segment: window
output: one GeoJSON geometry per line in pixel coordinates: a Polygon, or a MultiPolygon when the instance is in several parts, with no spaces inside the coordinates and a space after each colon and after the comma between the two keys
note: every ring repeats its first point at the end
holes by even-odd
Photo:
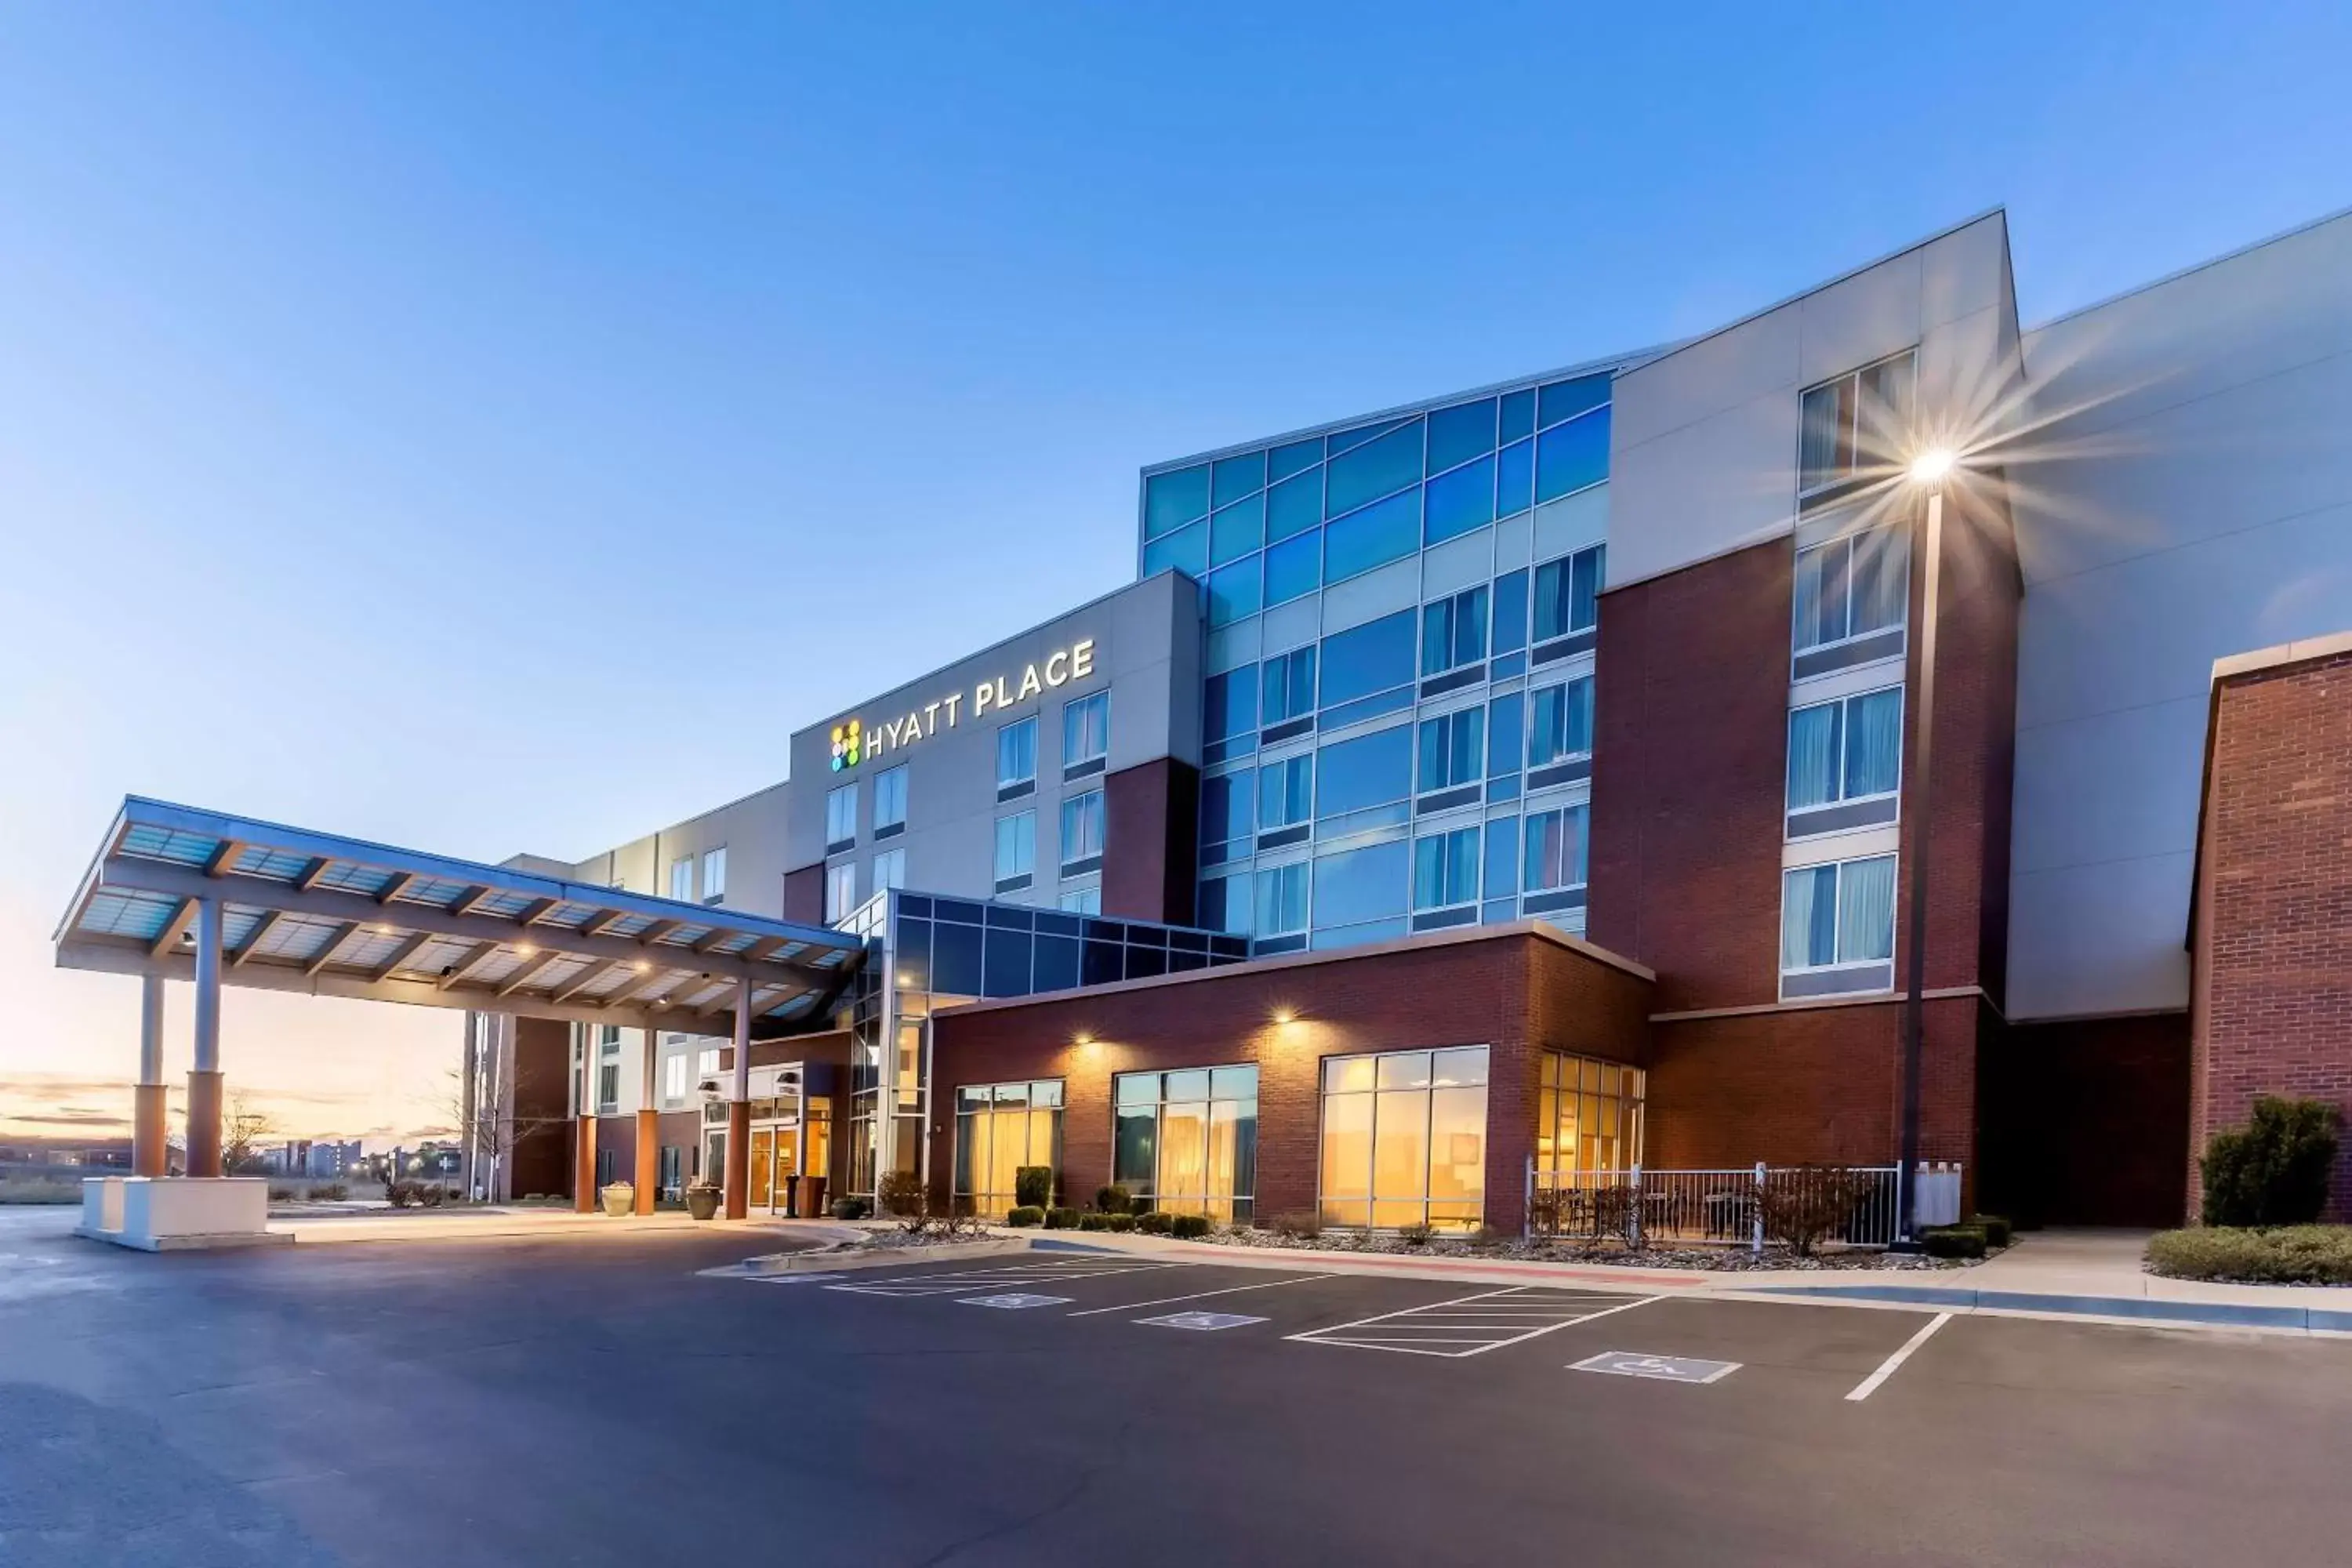
{"type": "Polygon", "coordinates": [[[1300,863],[1260,870],[1255,879],[1255,935],[1261,940],[1307,931],[1307,865],[1300,863]]]}
{"type": "Polygon", "coordinates": [[[1324,638],[1319,659],[1320,697],[1326,727],[1333,727],[1411,705],[1416,665],[1416,613],[1409,608],[1324,638]]]}
{"type": "Polygon", "coordinates": [[[1202,779],[1202,860],[1204,865],[1214,865],[1230,858],[1244,858],[1252,852],[1255,781],[1252,772],[1245,769],[1234,773],[1213,775],[1202,779]]]}
{"type": "Polygon", "coordinates": [[[825,798],[826,841],[829,849],[846,846],[855,842],[856,832],[857,809],[856,786],[853,784],[836,787],[827,792],[825,798]]]}
{"type": "Polygon", "coordinates": [[[1475,903],[1478,896],[1479,827],[1470,826],[1439,835],[1422,837],[1414,842],[1412,906],[1417,912],[1475,903]]]}
{"type": "Polygon", "coordinates": [[[847,861],[827,867],[825,887],[824,919],[829,923],[842,920],[855,908],[856,881],[855,862],[847,861]]]}
{"type": "Polygon", "coordinates": [[[1401,839],[1318,857],[1313,863],[1313,910],[1317,946],[1332,946],[1405,935],[1410,844],[1401,839]]]}
{"type": "Polygon", "coordinates": [[[1062,1082],[1056,1079],[960,1087],[955,1090],[956,1140],[953,1173],[955,1196],[971,1200],[974,1213],[999,1217],[1016,1204],[1016,1173],[1023,1166],[1045,1166],[1058,1171],[1062,1128],[1062,1082]]]}
{"type": "Polygon", "coordinates": [[[670,899],[682,901],[689,901],[693,899],[694,860],[690,856],[675,858],[669,866],[668,892],[670,899]]]}
{"type": "Polygon", "coordinates": [[[1421,674],[1426,678],[1481,661],[1486,656],[1488,590],[1483,585],[1423,606],[1421,674]]]}
{"type": "Polygon", "coordinates": [[[1424,1224],[1440,1230],[1473,1230],[1482,1220],[1486,1157],[1487,1049],[1484,1046],[1325,1058],[1322,1076],[1319,1192],[1322,1217],[1328,1225],[1391,1228],[1424,1224]]]}
{"type": "MultiPolygon", "coordinates": [[[[1527,647],[1528,622],[1528,573],[1522,568],[1496,579],[1493,586],[1492,649],[1498,657],[1519,650],[1527,647]]],[[[1516,670],[1498,668],[1496,673],[1498,679],[1516,670]]]]}
{"type": "Polygon", "coordinates": [[[875,777],[874,827],[877,837],[903,831],[907,824],[908,779],[907,765],[902,763],[884,771],[875,777]]]}
{"type": "Polygon", "coordinates": [[[717,903],[725,897],[727,883],[727,847],[721,846],[706,851],[702,858],[701,879],[701,893],[704,903],[717,903]]]}
{"type": "Polygon", "coordinates": [[[1540,1062],[1536,1163],[1539,1173],[1628,1173],[1643,1160],[1642,1141],[1645,1076],[1638,1068],[1549,1051],[1540,1062]]]}
{"type": "Polygon", "coordinates": [[[1310,645],[1266,658],[1261,668],[1262,723],[1268,729],[1313,714],[1316,703],[1317,647],[1310,645]]]}
{"type": "Polygon", "coordinates": [[[706,1047],[698,1053],[695,1073],[698,1079],[714,1079],[720,1072],[721,1056],[720,1048],[716,1047],[706,1047]]]}
{"type": "Polygon", "coordinates": [[[684,1100],[688,1091],[688,1070],[690,1064],[688,1057],[682,1052],[665,1058],[663,1093],[665,1100],[674,1103],[684,1100]]]}
{"type": "Polygon", "coordinates": [[[1113,1180],[1161,1213],[1205,1215],[1220,1222],[1248,1221],[1253,1215],[1257,1123],[1257,1069],[1254,1065],[1116,1075],[1113,1085],[1115,1125],[1113,1180]]]}
{"type": "Polygon", "coordinates": [[[1801,651],[1901,627],[1906,623],[1909,592],[1908,531],[1893,525],[1851,534],[1798,552],[1792,592],[1794,647],[1801,651]]]}
{"type": "Polygon", "coordinates": [[[1784,873],[1782,971],[1788,973],[1865,963],[1891,964],[1896,858],[1889,855],[1789,870],[1784,873]]]}
{"type": "Polygon", "coordinates": [[[1483,759],[1485,709],[1473,708],[1422,721],[1419,727],[1419,767],[1415,793],[1425,794],[1479,782],[1483,759]]]}
{"type": "Polygon", "coordinates": [[[1099,885],[1065,890],[1059,894],[1058,906],[1062,910],[1090,916],[1099,916],[1101,912],[1101,889],[1099,885]]]}
{"type": "Polygon", "coordinates": [[[1802,398],[1799,487],[1801,497],[1833,489],[1897,464],[1908,437],[1914,356],[1907,352],[1808,390],[1802,398]]]}
{"type": "Polygon", "coordinates": [[[1016,786],[1034,784],[1036,774],[1038,718],[1033,717],[1003,726],[997,732],[997,781],[1000,792],[1016,786]]]}
{"type": "Polygon", "coordinates": [[[1526,818],[1522,886],[1530,893],[1583,887],[1587,880],[1588,835],[1588,806],[1580,805],[1551,811],[1529,813],[1526,818]]]}
{"type": "Polygon", "coordinates": [[[1399,726],[1321,747],[1316,769],[1316,816],[1328,836],[1406,821],[1412,775],[1413,729],[1399,726]]]}
{"type": "Polygon", "coordinates": [[[1060,849],[1063,872],[1066,876],[1094,868],[1086,862],[1098,862],[1104,853],[1106,827],[1105,796],[1099,789],[1065,799],[1060,807],[1060,849]]]}
{"type": "Polygon", "coordinates": [[[1063,762],[1066,771],[1100,762],[1107,757],[1108,693],[1103,690],[1066,704],[1063,712],[1063,762]]]}
{"type": "Polygon", "coordinates": [[[1597,595],[1601,575],[1605,546],[1597,545],[1539,565],[1534,574],[1534,639],[1538,644],[1591,630],[1597,625],[1597,595]]]}
{"type": "Polygon", "coordinates": [[[903,889],[906,884],[905,864],[906,850],[900,848],[877,854],[871,862],[871,889],[877,891],[903,889]]]}
{"type": "Polygon", "coordinates": [[[1011,891],[1028,885],[1034,869],[1035,815],[1030,810],[995,820],[993,874],[997,891],[1011,891]]]}
{"type": "Polygon", "coordinates": [[[596,1096],[598,1114],[612,1114],[619,1110],[620,1047],[618,1026],[604,1027],[604,1038],[600,1042],[596,1096]]]}
{"type": "Polygon", "coordinates": [[[1255,750],[1258,724],[1259,668],[1253,664],[1209,677],[1203,685],[1203,762],[1213,763],[1255,750]]]}
{"type": "Polygon", "coordinates": [[[1258,770],[1258,830],[1268,833],[1306,823],[1310,814],[1313,765],[1312,754],[1304,754],[1265,764],[1258,770]]]}
{"type": "Polygon", "coordinates": [[[1848,801],[1891,795],[1897,789],[1903,738],[1902,719],[1903,688],[1895,687],[1797,709],[1790,713],[1788,767],[1788,807],[1792,812],[1848,801]]]}
{"type": "Polygon", "coordinates": [[[1540,767],[1570,758],[1590,755],[1592,748],[1593,683],[1591,677],[1582,677],[1563,684],[1538,689],[1529,695],[1528,766],[1540,767]]]}

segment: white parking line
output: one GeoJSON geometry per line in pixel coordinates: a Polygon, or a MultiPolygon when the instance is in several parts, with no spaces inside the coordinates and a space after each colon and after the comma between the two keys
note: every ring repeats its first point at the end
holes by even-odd
{"type": "Polygon", "coordinates": [[[1526,1286],[1491,1290],[1287,1336],[1297,1342],[1460,1359],[1517,1343],[1566,1328],[1664,1300],[1657,1296],[1627,1300],[1616,1295],[1526,1286]]]}
{"type": "Polygon", "coordinates": [[[1859,1402],[1866,1399],[1931,1336],[1953,1318],[1952,1312],[1942,1312],[1937,1314],[1892,1354],[1873,1373],[1844,1397],[1849,1402],[1859,1402]]]}
{"type": "Polygon", "coordinates": [[[1110,1313],[1194,1300],[1305,1282],[1326,1276],[1316,1275],[1234,1287],[1155,1300],[1080,1310],[1066,1315],[1073,1317],[1110,1313]]]}
{"type": "Polygon", "coordinates": [[[987,1269],[898,1277],[870,1283],[825,1285],[826,1290],[898,1298],[968,1293],[976,1289],[1036,1285],[1165,1268],[1175,1265],[1126,1260],[1059,1259],[987,1269]]]}

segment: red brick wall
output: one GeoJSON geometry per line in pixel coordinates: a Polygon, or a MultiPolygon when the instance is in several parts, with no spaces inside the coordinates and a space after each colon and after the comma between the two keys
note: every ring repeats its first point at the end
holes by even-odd
{"type": "Polygon", "coordinates": [[[1197,769],[1175,759],[1163,757],[1109,774],[1105,780],[1106,851],[1102,883],[1103,912],[1108,916],[1186,925],[1192,920],[1198,846],[1199,784],[1197,769]]]}
{"type": "Polygon", "coordinates": [[[821,863],[784,872],[782,916],[786,921],[814,925],[824,925],[824,866],[821,863]]]}
{"type": "Polygon", "coordinates": [[[513,1116],[518,1134],[509,1162],[509,1190],[516,1198],[534,1194],[568,1194],[572,1190],[572,1126],[569,1120],[570,1025],[558,1020],[516,1017],[513,1116]]]}
{"type": "Polygon", "coordinates": [[[1632,1062],[1643,1059],[1647,981],[1524,932],[1333,958],[1308,964],[1257,963],[1169,984],[1069,995],[1011,1006],[943,1012],[934,1023],[938,1108],[931,1131],[933,1173],[952,1170],[952,1091],[956,1086],[1048,1076],[1065,1079],[1063,1189],[1081,1204],[1109,1179],[1112,1154],[1111,1077],[1118,1072],[1253,1062],[1260,1067],[1256,1210],[1262,1218],[1316,1205],[1321,1058],[1360,1051],[1484,1044],[1490,1047],[1486,1213],[1489,1225],[1516,1230],[1522,1219],[1524,1166],[1534,1132],[1535,1051],[1545,1045],[1632,1062]]]}
{"type": "Polygon", "coordinates": [[[2041,1224],[2147,1226],[2178,1225],[2186,1208],[2183,1154],[2189,1139],[2189,1015],[2175,1013],[2011,1026],[1988,1051],[1984,1064],[1983,1204],[1990,1211],[2041,1224]]]}
{"type": "MultiPolygon", "coordinates": [[[[2245,1122],[2254,1099],[2266,1093],[2324,1099],[2352,1110],[2352,653],[2225,677],[2214,692],[2193,959],[2198,972],[2193,1001],[2197,1081],[2190,1127],[2192,1159],[2212,1132],[2245,1122]]],[[[2338,1158],[2330,1217],[2352,1218],[2352,1158],[2338,1158]]]]}

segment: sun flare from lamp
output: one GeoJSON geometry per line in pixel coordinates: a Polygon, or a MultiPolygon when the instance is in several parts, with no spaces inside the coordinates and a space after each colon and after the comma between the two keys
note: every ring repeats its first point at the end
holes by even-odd
{"type": "Polygon", "coordinates": [[[1950,448],[1938,446],[1926,448],[1914,457],[1909,466],[1908,476],[1914,482],[1927,486],[1939,485],[1948,478],[1957,465],[1957,456],[1950,448]]]}

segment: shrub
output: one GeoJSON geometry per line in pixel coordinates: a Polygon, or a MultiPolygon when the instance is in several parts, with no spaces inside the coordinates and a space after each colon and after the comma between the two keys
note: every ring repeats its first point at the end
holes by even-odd
{"type": "Polygon", "coordinates": [[[1564,1217],[1567,1211],[1562,1194],[1558,1188],[1547,1188],[1535,1192],[1528,1203],[1528,1224],[1531,1234],[1541,1237],[1557,1237],[1560,1232],[1564,1217]]]}
{"type": "Polygon", "coordinates": [[[442,1205],[447,1196],[447,1189],[436,1184],[429,1184],[420,1186],[418,1196],[423,1205],[426,1207],[437,1207],[442,1205]]]}
{"type": "Polygon", "coordinates": [[[2352,1226],[2312,1225],[2263,1230],[2210,1226],[2162,1232],[2151,1238],[2147,1250],[2147,1262],[2158,1274],[2185,1279],[2286,1284],[2352,1284],[2352,1226]]]}
{"type": "Polygon", "coordinates": [[[289,1185],[272,1184],[268,1189],[267,1198],[271,1202],[293,1202],[298,1196],[296,1190],[289,1185]]]}
{"type": "Polygon", "coordinates": [[[1140,1233],[1164,1236],[1171,1233],[1174,1216],[1167,1213],[1159,1211],[1148,1211],[1131,1216],[1132,1228],[1140,1233]]]}
{"type": "Polygon", "coordinates": [[[1400,1239],[1408,1246],[1416,1247],[1427,1246],[1433,1235],[1433,1227],[1424,1222],[1399,1227],[1397,1234],[1400,1239]]]}
{"type": "Polygon", "coordinates": [[[1054,1171],[1050,1165],[1028,1165],[1016,1168],[1014,1187],[1017,1205],[1042,1208],[1051,1204],[1054,1184],[1054,1171]]]}
{"type": "Polygon", "coordinates": [[[1873,1177],[1838,1167],[1804,1166],[1769,1172],[1758,1196],[1766,1237],[1788,1245],[1798,1257],[1811,1256],[1819,1243],[1845,1229],[1853,1214],[1874,1195],[1875,1184],[1873,1177]]]}
{"type": "Polygon", "coordinates": [[[869,1201],[861,1196],[846,1195],[835,1200],[830,1207],[836,1220],[854,1221],[867,1218],[872,1212],[869,1201]]]}
{"type": "Polygon", "coordinates": [[[1972,1226],[1955,1226],[1927,1227],[1921,1234],[1922,1248],[1931,1257],[1952,1258],[1977,1258],[1985,1256],[1988,1239],[1984,1231],[1972,1226]]]}
{"type": "Polygon", "coordinates": [[[1049,1229],[1060,1229],[1081,1228],[1085,1216],[1081,1211],[1074,1207],[1064,1206],[1048,1209],[1045,1214],[1044,1227],[1049,1229]]]}
{"type": "Polygon", "coordinates": [[[2263,1227],[2307,1225],[2317,1218],[2326,1203],[2341,1121],[2339,1108],[2324,1101],[2264,1096],[2255,1101],[2249,1125],[2212,1135],[2200,1163],[2204,1223],[2218,1227],[2263,1227]]]}
{"type": "Polygon", "coordinates": [[[877,1195],[879,1213],[890,1217],[919,1222],[925,1214],[926,1203],[920,1178],[913,1172],[891,1172],[881,1178],[877,1195]]]}
{"type": "Polygon", "coordinates": [[[1095,1196],[1095,1206],[1097,1211],[1106,1214],[1119,1214],[1131,1212],[1131,1199],[1127,1188],[1114,1183],[1099,1188],[1095,1196]]]}
{"type": "Polygon", "coordinates": [[[1137,1230],[1139,1224],[1138,1216],[1128,1213],[1104,1215],[1105,1228],[1114,1232],[1128,1232],[1137,1230]]]}
{"type": "Polygon", "coordinates": [[[1507,1233],[1487,1225],[1481,1225],[1471,1233],[1467,1239],[1474,1248],[1484,1250],[1508,1245],[1512,1239],[1507,1233]]]}
{"type": "Polygon", "coordinates": [[[1198,1239],[1207,1237],[1211,1228],[1211,1222],[1207,1216],[1200,1215],[1183,1215],[1171,1217],[1170,1232],[1177,1239],[1198,1239]]]}
{"type": "Polygon", "coordinates": [[[1320,1237],[1323,1227],[1319,1214],[1312,1211],[1297,1211],[1274,1215],[1267,1225],[1276,1235],[1294,1239],[1315,1239],[1320,1237]]]}
{"type": "Polygon", "coordinates": [[[1011,1209],[1006,1217],[1007,1225],[1016,1227],[1029,1227],[1041,1226],[1046,1220],[1046,1212],[1042,1206],[1032,1205],[1023,1205],[1011,1209]]]}
{"type": "Polygon", "coordinates": [[[342,1202],[348,1199],[348,1186],[342,1182],[334,1182],[311,1188],[311,1198],[315,1201],[342,1202]]]}
{"type": "Polygon", "coordinates": [[[1100,1211],[1092,1211],[1080,1214],[1078,1228],[1084,1231],[1102,1231],[1110,1229],[1109,1220],[1112,1216],[1100,1211]]]}
{"type": "Polygon", "coordinates": [[[2012,1240],[2013,1227],[2010,1219],[2004,1216],[1985,1215],[1975,1215],[1968,1217],[1963,1224],[1985,1231],[1988,1248],[1998,1249],[2009,1246],[2012,1240]]]}

